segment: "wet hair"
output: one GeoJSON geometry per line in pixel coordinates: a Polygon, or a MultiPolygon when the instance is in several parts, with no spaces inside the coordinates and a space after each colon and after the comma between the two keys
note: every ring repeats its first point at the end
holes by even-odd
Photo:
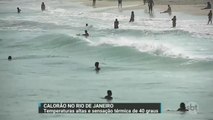
{"type": "Polygon", "coordinates": [[[86,25],[87,26],[88,26],[87,22],[86,25]]]}
{"type": "Polygon", "coordinates": [[[186,108],[185,103],[181,102],[180,105],[180,107],[177,111],[185,112],[189,110],[187,109],[186,108]]]}
{"type": "Polygon", "coordinates": [[[99,62],[95,62],[95,66],[98,67],[99,66],[99,62]]]}
{"type": "Polygon", "coordinates": [[[8,56],[8,60],[12,60],[12,56],[8,56]]]}
{"type": "Polygon", "coordinates": [[[98,71],[100,70],[99,66],[99,62],[95,62],[95,70],[98,71]]]}
{"type": "Polygon", "coordinates": [[[112,91],[110,90],[107,91],[107,96],[112,96],[112,91]]]}
{"type": "Polygon", "coordinates": [[[186,104],[182,102],[181,104],[180,102],[180,108],[182,109],[186,109],[185,105],[186,104]]]}
{"type": "Polygon", "coordinates": [[[105,96],[105,100],[106,99],[109,101],[113,99],[112,95],[112,91],[111,90],[107,90],[107,96],[105,96]]]}

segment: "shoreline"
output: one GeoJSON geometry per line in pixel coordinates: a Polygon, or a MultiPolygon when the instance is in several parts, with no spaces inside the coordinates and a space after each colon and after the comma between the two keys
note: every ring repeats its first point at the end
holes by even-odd
{"type": "MultiPolygon", "coordinates": [[[[167,8],[168,3],[171,3],[172,12],[180,12],[193,15],[203,16],[207,16],[207,15],[209,11],[213,9],[202,10],[200,9],[203,8],[206,6],[205,1],[208,1],[206,0],[202,1],[202,2],[199,0],[182,0],[178,1],[174,0],[156,0],[156,2],[154,6],[154,10],[157,12],[161,12],[166,10],[167,8]]],[[[147,3],[145,6],[142,1],[143,0],[137,0],[129,1],[125,0],[127,1],[123,1],[123,9],[121,9],[125,11],[128,10],[133,10],[144,9],[147,7],[147,3]]],[[[107,0],[103,1],[105,0],[98,1],[100,0],[96,0],[96,5],[94,9],[97,8],[104,8],[111,7],[111,9],[117,9],[117,1],[107,0]]],[[[93,7],[92,4],[92,0],[75,0],[75,2],[79,2],[84,5],[87,6],[93,7]]],[[[212,1],[213,1],[213,0],[209,0],[212,1]]]]}

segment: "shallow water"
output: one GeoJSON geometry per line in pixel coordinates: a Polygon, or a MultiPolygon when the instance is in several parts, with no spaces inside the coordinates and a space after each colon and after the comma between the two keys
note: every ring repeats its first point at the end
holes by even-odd
{"type": "Polygon", "coordinates": [[[79,3],[62,0],[45,1],[48,10],[44,12],[40,12],[40,5],[41,1],[31,0],[1,0],[0,3],[0,96],[1,105],[0,110],[0,118],[6,120],[53,119],[91,119],[99,118],[108,120],[111,119],[115,120],[120,119],[124,120],[135,119],[153,119],[166,120],[164,119],[208,120],[212,120],[213,94],[212,88],[213,82],[213,25],[206,25],[207,16],[196,16],[180,13],[172,13],[177,16],[177,28],[171,28],[171,17],[166,14],[160,14],[155,10],[154,16],[150,17],[144,9],[135,11],[136,18],[134,23],[129,23],[130,11],[118,11],[115,7],[95,8],[84,6],[79,3]],[[155,115],[137,115],[126,114],[106,115],[102,114],[98,115],[75,115],[44,115],[38,114],[38,102],[107,102],[102,99],[108,89],[112,90],[114,99],[113,102],[124,102],[137,103],[158,102],[162,103],[163,113],[155,115]],[[177,110],[180,102],[196,102],[199,106],[199,112],[195,114],[188,113],[182,114],[175,112],[166,112],[167,109],[177,110]],[[120,22],[120,30],[113,30],[113,22],[116,17],[120,22]],[[101,70],[98,75],[94,70],[94,62],[100,61],[101,70]],[[75,34],[83,33],[86,28],[90,35],[89,39],[75,34]],[[22,10],[21,14],[16,13],[16,6],[20,6],[22,10]],[[8,62],[7,58],[10,54],[14,60],[8,62]],[[85,28],[86,23],[93,26],[85,28]]]}

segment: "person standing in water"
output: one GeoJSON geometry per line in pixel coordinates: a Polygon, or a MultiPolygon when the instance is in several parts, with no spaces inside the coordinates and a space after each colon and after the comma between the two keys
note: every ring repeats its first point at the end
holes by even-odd
{"type": "Polygon", "coordinates": [[[119,7],[122,8],[122,0],[118,0],[118,9],[119,7]]]}
{"type": "Polygon", "coordinates": [[[93,0],[93,7],[97,6],[96,5],[96,0],[93,0]]]}
{"type": "Polygon", "coordinates": [[[17,13],[20,13],[21,11],[21,10],[18,6],[17,8],[17,13]]]}
{"type": "Polygon", "coordinates": [[[176,27],[176,17],[175,15],[172,19],[173,27],[176,27]]]}
{"type": "Polygon", "coordinates": [[[162,12],[159,13],[168,13],[170,16],[172,11],[170,5],[168,5],[168,9],[166,11],[162,12]]]}
{"type": "Polygon", "coordinates": [[[208,15],[208,23],[206,24],[210,24],[211,23],[212,25],[212,11],[211,9],[208,15]]]}
{"type": "Polygon", "coordinates": [[[153,10],[154,2],[153,0],[148,0],[149,13],[151,14],[153,10]]]}
{"type": "Polygon", "coordinates": [[[114,25],[114,29],[118,29],[119,27],[119,21],[116,19],[115,18],[114,25]]]}
{"type": "Polygon", "coordinates": [[[41,6],[41,10],[44,11],[45,11],[46,8],[44,2],[42,2],[41,6]]]}
{"type": "Polygon", "coordinates": [[[134,22],[134,16],[135,18],[134,11],[131,12],[131,17],[129,22],[134,22]]]}

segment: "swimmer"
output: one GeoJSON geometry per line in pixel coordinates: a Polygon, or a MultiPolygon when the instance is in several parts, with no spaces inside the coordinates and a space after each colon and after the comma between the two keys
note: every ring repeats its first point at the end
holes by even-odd
{"type": "Polygon", "coordinates": [[[166,11],[162,12],[159,13],[168,13],[170,16],[172,11],[170,5],[168,5],[168,9],[166,11]]]}
{"type": "Polygon", "coordinates": [[[112,91],[110,90],[107,91],[107,96],[103,97],[108,100],[112,100],[113,99],[112,95],[112,91]]]}
{"type": "Polygon", "coordinates": [[[115,18],[114,25],[114,29],[118,29],[119,27],[119,21],[116,19],[115,18]]]}
{"type": "Polygon", "coordinates": [[[211,3],[209,2],[207,2],[207,7],[206,7],[200,10],[208,9],[211,9],[211,3]]]}
{"type": "Polygon", "coordinates": [[[21,10],[18,6],[17,8],[17,13],[20,13],[21,11],[21,10]]]}
{"type": "Polygon", "coordinates": [[[172,19],[173,27],[176,27],[176,17],[175,15],[172,19]]]}
{"type": "Polygon", "coordinates": [[[41,6],[41,10],[44,11],[45,11],[45,7],[46,9],[44,2],[42,2],[41,6]]]}
{"type": "Polygon", "coordinates": [[[180,107],[177,111],[185,112],[189,110],[187,108],[186,110],[185,103],[181,102],[183,103],[180,103],[180,107]]]}
{"type": "Polygon", "coordinates": [[[95,62],[95,70],[98,71],[102,68],[99,67],[99,62],[95,62]]]}
{"type": "Polygon", "coordinates": [[[82,34],[82,36],[88,37],[89,36],[89,32],[88,34],[87,30],[85,30],[85,34],[82,34]]]}
{"type": "Polygon", "coordinates": [[[131,17],[129,22],[134,22],[134,16],[135,18],[134,11],[131,12],[131,17]]]}
{"type": "Polygon", "coordinates": [[[8,56],[8,60],[12,60],[12,57],[10,56],[8,56]]]}
{"type": "Polygon", "coordinates": [[[209,19],[207,24],[211,24],[210,23],[212,24],[212,11],[211,9],[208,15],[208,19],[209,19]]]}

